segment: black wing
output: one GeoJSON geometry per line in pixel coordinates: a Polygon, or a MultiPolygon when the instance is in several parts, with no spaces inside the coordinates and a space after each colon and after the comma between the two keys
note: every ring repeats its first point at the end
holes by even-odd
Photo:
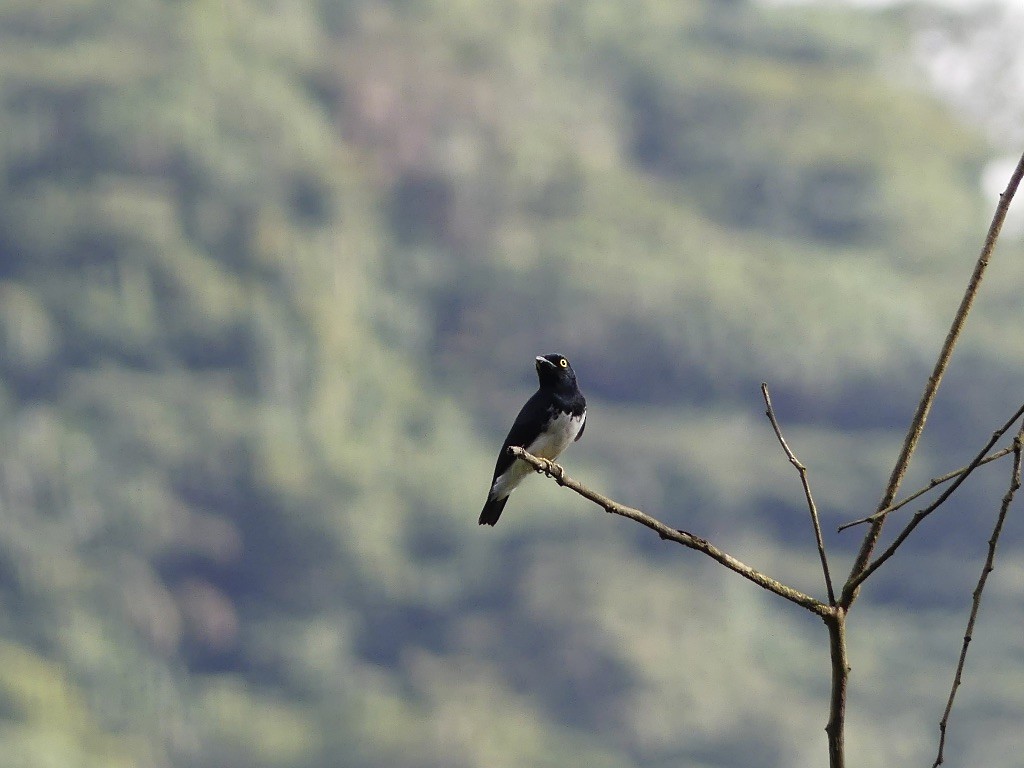
{"type": "Polygon", "coordinates": [[[579,441],[582,436],[586,426],[586,421],[587,417],[586,415],[586,411],[584,411],[583,416],[583,422],[581,426],[579,431],[574,439],[574,443],[575,442],[579,441]]]}
{"type": "Polygon", "coordinates": [[[520,411],[513,424],[504,442],[497,459],[492,482],[507,470],[513,463],[515,459],[508,451],[509,446],[525,447],[531,444],[539,435],[549,419],[550,398],[539,390],[533,394],[520,411]]]}

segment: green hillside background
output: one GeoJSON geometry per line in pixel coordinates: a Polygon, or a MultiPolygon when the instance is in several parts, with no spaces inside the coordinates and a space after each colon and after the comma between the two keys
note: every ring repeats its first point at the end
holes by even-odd
{"type": "MultiPolygon", "coordinates": [[[[743,581],[537,478],[518,492],[495,530],[475,525],[502,435],[534,385],[533,356],[558,350],[571,358],[591,406],[586,436],[564,456],[568,471],[594,488],[713,541],[756,567],[818,596],[823,590],[798,482],[764,419],[758,383],[768,381],[789,440],[811,471],[837,573],[844,573],[859,536],[834,527],[873,510],[994,208],[978,181],[995,150],[981,132],[932,96],[911,55],[914,9],[871,14],[832,7],[767,8],[739,0],[565,2],[490,0],[1,0],[0,22],[0,763],[7,768],[499,768],[517,766],[612,768],[797,768],[824,765],[828,663],[823,626],[743,581]]],[[[989,467],[868,586],[852,617],[849,751],[856,766],[929,765],[971,593],[1009,467],[989,467]]],[[[1004,238],[906,488],[965,463],[1021,399],[1021,240],[1004,238]]],[[[1011,518],[975,640],[947,754],[951,765],[1016,766],[1024,701],[1024,529],[1011,518]]]]}

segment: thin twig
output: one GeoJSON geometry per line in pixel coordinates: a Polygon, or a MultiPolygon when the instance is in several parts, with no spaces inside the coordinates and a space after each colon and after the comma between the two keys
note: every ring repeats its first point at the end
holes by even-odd
{"type": "Polygon", "coordinates": [[[929,515],[944,503],[977,467],[992,447],[1014,424],[1024,413],[1023,404],[1006,423],[993,433],[988,442],[976,456],[963,473],[949,486],[942,493],[932,504],[916,512],[904,528],[897,536],[889,547],[863,570],[857,578],[852,578],[847,584],[847,589],[855,589],[893,555],[900,546],[917,526],[929,515]]]}
{"type": "Polygon", "coordinates": [[[770,421],[777,438],[789,461],[798,471],[809,511],[815,536],[830,605],[835,605],[834,591],[820,525],[818,513],[809,484],[808,473],[806,466],[802,464],[791,449],[784,438],[773,408],[767,384],[762,381],[761,388],[763,397],[766,407],[766,415],[770,421]]]}
{"type": "Polygon", "coordinates": [[[701,552],[733,571],[761,587],[822,617],[831,615],[832,608],[816,599],[761,573],[719,549],[706,540],[684,531],[672,528],[641,511],[621,504],[590,489],[567,475],[559,464],[534,456],[518,446],[511,446],[508,450],[514,455],[530,464],[537,470],[551,477],[560,485],[566,487],[600,506],[610,513],[631,519],[656,532],[661,538],[701,552]]]}
{"type": "MultiPolygon", "coordinates": [[[[1024,155],[1022,155],[999,201],[973,272],[946,338],[918,405],[878,509],[882,510],[891,505],[908,468],[948,364],[979,289],[1011,202],[1024,174],[1024,155]]],[[[864,579],[873,551],[879,540],[885,519],[881,518],[871,524],[852,567],[840,599],[840,604],[848,608],[855,598],[857,589],[864,579]]]]}
{"type": "MultiPolygon", "coordinates": [[[[895,503],[885,509],[868,516],[840,525],[837,530],[840,533],[852,527],[863,524],[873,522],[903,507],[938,486],[968,472],[971,467],[968,465],[938,477],[932,478],[926,486],[895,503]]],[[[1013,452],[1015,448],[1011,445],[997,451],[985,457],[976,467],[979,467],[1002,458],[1013,452]]]]}
{"type": "Polygon", "coordinates": [[[932,768],[936,768],[943,763],[948,724],[955,697],[961,682],[969,644],[971,642],[984,588],[988,577],[994,568],[994,561],[999,538],[1011,503],[1017,490],[1021,487],[1022,469],[1022,439],[1024,432],[1023,427],[1015,437],[1012,449],[1014,455],[1013,468],[1010,485],[1002,500],[999,513],[989,541],[986,559],[978,582],[973,592],[971,609],[964,637],[950,692],[944,712],[939,724],[940,736],[937,755],[932,768]]]}

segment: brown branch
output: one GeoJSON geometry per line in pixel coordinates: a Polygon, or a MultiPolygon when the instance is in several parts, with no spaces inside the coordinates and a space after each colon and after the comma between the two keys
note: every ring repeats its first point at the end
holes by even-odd
{"type": "MultiPolygon", "coordinates": [[[[992,254],[1011,202],[1024,174],[1024,155],[1022,155],[999,201],[971,277],[946,338],[913,417],[898,458],[878,507],[879,512],[891,505],[909,466],[937,392],[978,291],[992,254]]],[[[864,539],[841,595],[840,604],[847,609],[856,598],[857,590],[866,577],[865,573],[881,534],[885,518],[874,521],[864,539]]]]}
{"type": "Polygon", "coordinates": [[[863,570],[856,578],[851,578],[846,588],[855,589],[893,555],[912,532],[923,520],[942,505],[956,490],[981,462],[995,443],[1007,432],[1024,413],[1024,405],[1022,405],[1007,422],[994,432],[988,442],[976,456],[963,473],[931,504],[915,513],[911,519],[886,550],[867,566],[863,570]]]}
{"type": "MultiPolygon", "coordinates": [[[[852,527],[880,519],[901,508],[940,485],[966,473],[972,469],[971,464],[951,472],[931,479],[928,484],[924,487],[886,508],[869,516],[852,521],[839,526],[837,531],[842,532],[852,527]]],[[[1002,458],[1014,451],[1012,444],[987,456],[973,468],[979,467],[1002,458]]]]}
{"type": "Polygon", "coordinates": [[[844,734],[848,679],[850,670],[845,635],[846,611],[840,606],[834,606],[833,614],[825,619],[829,635],[831,671],[831,689],[829,713],[829,719],[825,729],[828,739],[830,768],[845,768],[845,741],[844,734]]]}
{"type": "Polygon", "coordinates": [[[1012,449],[1014,455],[1013,468],[1009,487],[1002,500],[998,516],[988,543],[988,552],[979,580],[972,594],[972,605],[960,653],[946,707],[939,724],[940,736],[937,755],[932,768],[936,768],[943,763],[948,724],[957,691],[961,684],[968,648],[972,638],[984,588],[989,575],[993,570],[997,546],[1010,505],[1017,490],[1021,487],[1022,471],[1022,437],[1024,437],[1024,426],[1015,437],[1012,449]]]}
{"type": "Polygon", "coordinates": [[[716,547],[706,540],[684,531],[672,528],[641,511],[621,504],[590,489],[567,475],[559,464],[534,456],[518,446],[511,446],[508,450],[514,455],[530,464],[537,470],[553,478],[556,482],[604,508],[607,512],[631,519],[656,532],[661,538],[701,552],[731,570],[765,589],[822,617],[830,615],[833,611],[829,606],[754,569],[716,547]]]}
{"type": "Polygon", "coordinates": [[[818,513],[809,484],[807,468],[799,460],[789,446],[784,438],[773,408],[767,384],[762,381],[761,388],[763,397],[766,407],[766,415],[770,421],[777,438],[789,461],[798,471],[809,511],[814,532],[830,605],[835,605],[834,591],[820,525],[818,513]]]}

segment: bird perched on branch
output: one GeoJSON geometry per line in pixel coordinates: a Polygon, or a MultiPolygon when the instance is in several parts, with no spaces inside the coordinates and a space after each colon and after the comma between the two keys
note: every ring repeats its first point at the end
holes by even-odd
{"type": "Polygon", "coordinates": [[[497,459],[492,482],[485,504],[479,518],[479,524],[496,525],[511,493],[533,469],[529,464],[512,456],[507,449],[511,446],[519,446],[535,456],[555,461],[571,442],[578,441],[583,433],[586,421],[586,401],[579,389],[573,368],[564,356],[555,353],[536,357],[536,368],[539,379],[539,388],[523,406],[505,440],[497,459]]]}

